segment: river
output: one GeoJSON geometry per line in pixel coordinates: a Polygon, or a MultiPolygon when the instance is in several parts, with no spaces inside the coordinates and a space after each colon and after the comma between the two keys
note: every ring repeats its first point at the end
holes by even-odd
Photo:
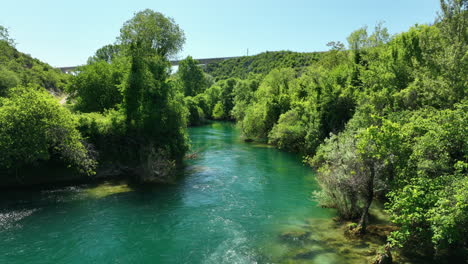
{"type": "Polygon", "coordinates": [[[328,221],[334,216],[333,211],[318,207],[311,197],[312,192],[318,189],[312,169],[302,164],[300,156],[280,151],[266,146],[243,142],[235,125],[228,123],[214,123],[206,126],[190,128],[191,148],[198,153],[194,159],[188,160],[184,175],[174,184],[143,188],[120,183],[105,183],[97,185],[84,185],[32,191],[5,191],[0,194],[0,263],[267,263],[271,262],[344,263],[337,249],[310,244],[308,252],[304,247],[307,243],[301,240],[314,235],[302,229],[315,222],[328,221]]]}

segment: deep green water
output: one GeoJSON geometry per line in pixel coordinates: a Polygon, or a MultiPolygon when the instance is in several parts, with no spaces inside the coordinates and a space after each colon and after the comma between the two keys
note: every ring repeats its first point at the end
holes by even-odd
{"type": "Polygon", "coordinates": [[[330,219],[333,215],[332,211],[320,208],[310,199],[312,191],[317,190],[313,170],[301,164],[301,157],[271,148],[242,142],[233,124],[215,123],[211,125],[189,129],[193,147],[198,154],[195,159],[187,161],[188,165],[185,174],[176,184],[143,189],[117,185],[92,186],[88,185],[36,191],[1,192],[0,197],[0,263],[256,263],[272,262],[290,249],[279,240],[280,232],[302,225],[311,219],[330,219]]]}

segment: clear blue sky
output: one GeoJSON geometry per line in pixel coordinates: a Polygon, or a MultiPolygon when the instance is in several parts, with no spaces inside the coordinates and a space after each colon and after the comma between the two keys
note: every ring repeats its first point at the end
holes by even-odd
{"type": "Polygon", "coordinates": [[[148,8],[155,10],[173,18],[185,32],[187,40],[180,58],[190,55],[196,58],[245,55],[248,48],[251,55],[266,51],[286,50],[299,51],[321,51],[327,49],[326,44],[330,41],[345,41],[349,33],[362,26],[367,25],[371,28],[379,21],[385,21],[390,33],[400,33],[415,24],[433,23],[439,8],[439,0],[251,0],[201,0],[197,1],[161,0],[83,0],[76,1],[62,0],[12,0],[3,2],[0,6],[0,24],[8,28],[12,37],[16,40],[18,49],[55,66],[69,66],[83,64],[96,50],[104,45],[114,42],[123,23],[132,17],[135,12],[148,8]]]}

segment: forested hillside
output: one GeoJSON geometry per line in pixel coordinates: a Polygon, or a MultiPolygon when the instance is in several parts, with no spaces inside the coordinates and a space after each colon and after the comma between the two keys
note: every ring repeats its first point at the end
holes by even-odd
{"type": "Polygon", "coordinates": [[[273,52],[266,52],[251,56],[247,56],[225,60],[224,61],[207,65],[205,71],[217,80],[227,79],[232,77],[245,79],[249,73],[261,74],[264,75],[276,68],[285,68],[289,67],[299,70],[311,65],[319,59],[321,54],[320,52],[303,53],[288,51],[277,51],[273,52]]]}
{"type": "Polygon", "coordinates": [[[20,85],[27,85],[31,84],[40,86],[50,91],[58,92],[63,90],[69,76],[54,68],[47,64],[17,50],[14,45],[14,41],[10,37],[6,28],[0,26],[0,94],[5,93],[8,88],[20,85]]]}

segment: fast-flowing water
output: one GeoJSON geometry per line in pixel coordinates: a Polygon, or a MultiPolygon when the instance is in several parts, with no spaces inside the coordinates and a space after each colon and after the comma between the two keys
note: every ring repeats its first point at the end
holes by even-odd
{"type": "MultiPolygon", "coordinates": [[[[234,125],[225,123],[215,123],[210,125],[189,129],[193,150],[198,153],[194,159],[187,161],[187,168],[183,176],[175,184],[148,188],[136,188],[122,183],[117,185],[108,183],[95,186],[86,185],[37,191],[3,191],[0,195],[0,263],[265,263],[277,260],[283,261],[282,256],[287,255],[297,241],[312,234],[299,229],[314,220],[329,219],[334,215],[332,211],[317,207],[310,194],[318,188],[314,180],[314,172],[301,163],[301,157],[263,146],[242,142],[234,125]]],[[[320,247],[313,254],[309,251],[302,249],[292,255],[292,260],[307,260],[313,263],[340,263],[335,251],[320,247]]]]}

